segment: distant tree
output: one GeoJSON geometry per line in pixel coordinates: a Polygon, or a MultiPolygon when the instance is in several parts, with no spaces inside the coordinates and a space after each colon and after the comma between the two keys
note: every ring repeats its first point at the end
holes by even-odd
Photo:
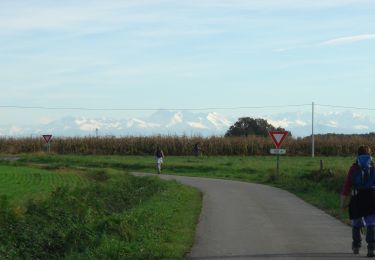
{"type": "Polygon", "coordinates": [[[230,126],[229,130],[226,132],[225,137],[238,136],[258,135],[259,136],[268,136],[268,132],[277,130],[278,131],[285,131],[285,129],[279,127],[277,128],[268,123],[267,120],[259,118],[256,119],[248,117],[242,117],[244,118],[240,118],[231,126],[230,126]]]}

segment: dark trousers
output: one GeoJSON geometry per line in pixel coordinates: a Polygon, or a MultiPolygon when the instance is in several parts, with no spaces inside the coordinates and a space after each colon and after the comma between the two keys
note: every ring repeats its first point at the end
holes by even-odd
{"type": "MultiPolygon", "coordinates": [[[[369,250],[374,250],[375,248],[375,226],[371,225],[366,227],[366,241],[368,246],[367,246],[369,250]]],[[[352,247],[355,248],[360,248],[361,246],[361,227],[357,227],[353,226],[352,231],[352,236],[353,240],[352,247]]]]}

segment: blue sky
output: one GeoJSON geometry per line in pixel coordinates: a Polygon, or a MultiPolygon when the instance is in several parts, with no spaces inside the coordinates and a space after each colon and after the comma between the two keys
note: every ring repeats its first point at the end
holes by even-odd
{"type": "MultiPolygon", "coordinates": [[[[373,94],[375,79],[375,2],[371,0],[142,0],[99,0],[61,1],[31,0],[26,2],[18,0],[0,0],[0,106],[21,106],[117,108],[191,108],[265,106],[318,103],[323,104],[375,108],[373,94]]],[[[68,115],[104,116],[109,117],[129,117],[152,113],[152,111],[113,111],[29,110],[1,108],[0,112],[1,122],[11,124],[41,122],[68,115]]],[[[229,115],[243,115],[292,111],[298,111],[302,108],[291,108],[256,110],[233,110],[217,111],[229,115]]],[[[308,106],[301,109],[309,110],[308,106]]]]}

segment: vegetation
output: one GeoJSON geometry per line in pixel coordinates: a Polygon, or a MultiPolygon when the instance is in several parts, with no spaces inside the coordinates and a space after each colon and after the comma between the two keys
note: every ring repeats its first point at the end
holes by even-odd
{"type": "Polygon", "coordinates": [[[0,191],[2,195],[6,195],[9,200],[23,201],[31,196],[36,197],[50,192],[61,186],[77,187],[84,186],[88,183],[88,179],[83,176],[80,171],[73,172],[68,169],[61,168],[56,171],[53,171],[39,168],[23,167],[17,167],[6,165],[0,165],[0,191]]]}
{"type": "MultiPolygon", "coordinates": [[[[93,169],[85,167],[63,167],[56,163],[45,165],[51,170],[47,171],[39,168],[44,164],[29,164],[16,162],[10,163],[3,162],[0,167],[12,173],[14,178],[24,175],[35,187],[39,186],[41,190],[33,194],[34,187],[30,192],[31,199],[27,199],[23,196],[9,200],[6,196],[12,188],[25,187],[27,182],[8,182],[9,189],[2,194],[0,201],[0,259],[49,259],[53,258],[78,259],[146,259],[155,258],[164,259],[168,258],[182,259],[192,244],[195,227],[200,210],[201,201],[200,194],[194,189],[172,182],[161,181],[160,179],[147,177],[141,178],[126,174],[122,171],[107,169],[93,169]],[[76,180],[64,179],[62,171],[70,175],[75,175],[76,180]],[[50,192],[56,184],[49,179],[61,180],[61,186],[50,192]],[[64,185],[70,183],[82,183],[85,185],[64,185]]],[[[0,172],[0,183],[6,181],[9,176],[0,172]]]]}
{"type": "MultiPolygon", "coordinates": [[[[246,137],[193,137],[189,138],[185,136],[180,137],[176,136],[134,137],[128,137],[118,138],[110,137],[58,138],[54,138],[51,144],[51,152],[56,154],[95,155],[152,155],[157,144],[159,144],[162,148],[166,156],[194,155],[193,147],[195,143],[200,143],[203,155],[213,156],[224,155],[247,156],[259,156],[269,154],[269,150],[275,147],[270,137],[265,137],[250,135],[246,137]]],[[[315,154],[318,156],[351,156],[355,154],[358,146],[365,144],[375,144],[375,134],[369,134],[367,135],[317,135],[315,138],[315,154]]],[[[34,153],[40,153],[45,150],[43,138],[0,138],[0,153],[7,154],[34,153]]],[[[286,148],[288,155],[299,156],[305,156],[311,154],[311,138],[297,138],[287,137],[284,142],[282,148],[286,148]]]]}
{"type": "MultiPolygon", "coordinates": [[[[135,171],[155,172],[153,156],[116,156],[58,155],[29,154],[20,156],[20,160],[0,163],[0,183],[5,182],[12,172],[13,179],[28,175],[29,180],[24,182],[8,182],[9,189],[5,193],[10,195],[12,188],[26,187],[28,183],[35,183],[29,194],[30,200],[13,195],[10,200],[3,196],[0,200],[0,259],[45,259],[54,258],[77,259],[151,259],[182,259],[192,244],[195,226],[200,210],[200,196],[197,191],[174,182],[165,182],[155,178],[137,178],[123,173],[135,171]],[[46,181],[54,178],[61,179],[61,187],[53,190],[54,183],[46,181]]],[[[280,160],[280,175],[275,175],[276,159],[272,156],[199,156],[166,156],[163,173],[228,179],[262,183],[287,189],[345,222],[348,218],[346,213],[339,210],[339,193],[348,169],[355,157],[316,157],[282,156],[280,160]]]]}
{"type": "Polygon", "coordinates": [[[255,118],[246,117],[242,117],[244,118],[239,118],[229,129],[226,133],[225,135],[226,137],[241,136],[246,136],[253,135],[267,137],[269,132],[270,131],[274,131],[276,130],[281,131],[285,131],[285,129],[281,128],[277,128],[268,123],[267,120],[261,118],[253,119],[255,118]]]}
{"type": "MultiPolygon", "coordinates": [[[[348,157],[306,157],[284,156],[280,157],[280,172],[279,176],[275,176],[276,160],[275,156],[259,156],[255,157],[235,156],[221,156],[209,157],[203,156],[199,157],[189,156],[185,157],[179,156],[167,156],[164,165],[163,173],[170,174],[230,179],[268,184],[286,189],[300,196],[309,202],[323,209],[329,213],[346,221],[347,217],[338,207],[338,201],[340,190],[349,167],[354,161],[354,156],[348,157]],[[321,170],[321,160],[323,165],[321,170]]],[[[128,171],[136,171],[155,172],[154,162],[152,156],[44,156],[26,156],[21,160],[25,163],[33,163],[42,164],[47,162],[51,165],[65,167],[68,163],[72,166],[95,167],[102,167],[120,169],[128,171]]]]}

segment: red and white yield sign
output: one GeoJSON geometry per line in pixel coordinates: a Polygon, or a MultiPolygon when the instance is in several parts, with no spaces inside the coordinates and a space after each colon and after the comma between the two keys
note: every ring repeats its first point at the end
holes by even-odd
{"type": "Polygon", "coordinates": [[[269,131],[269,135],[270,135],[277,149],[279,149],[281,145],[285,139],[289,132],[287,131],[269,131]]]}
{"type": "Polygon", "coordinates": [[[43,135],[43,137],[47,144],[49,143],[52,137],[52,135],[43,135]]]}

